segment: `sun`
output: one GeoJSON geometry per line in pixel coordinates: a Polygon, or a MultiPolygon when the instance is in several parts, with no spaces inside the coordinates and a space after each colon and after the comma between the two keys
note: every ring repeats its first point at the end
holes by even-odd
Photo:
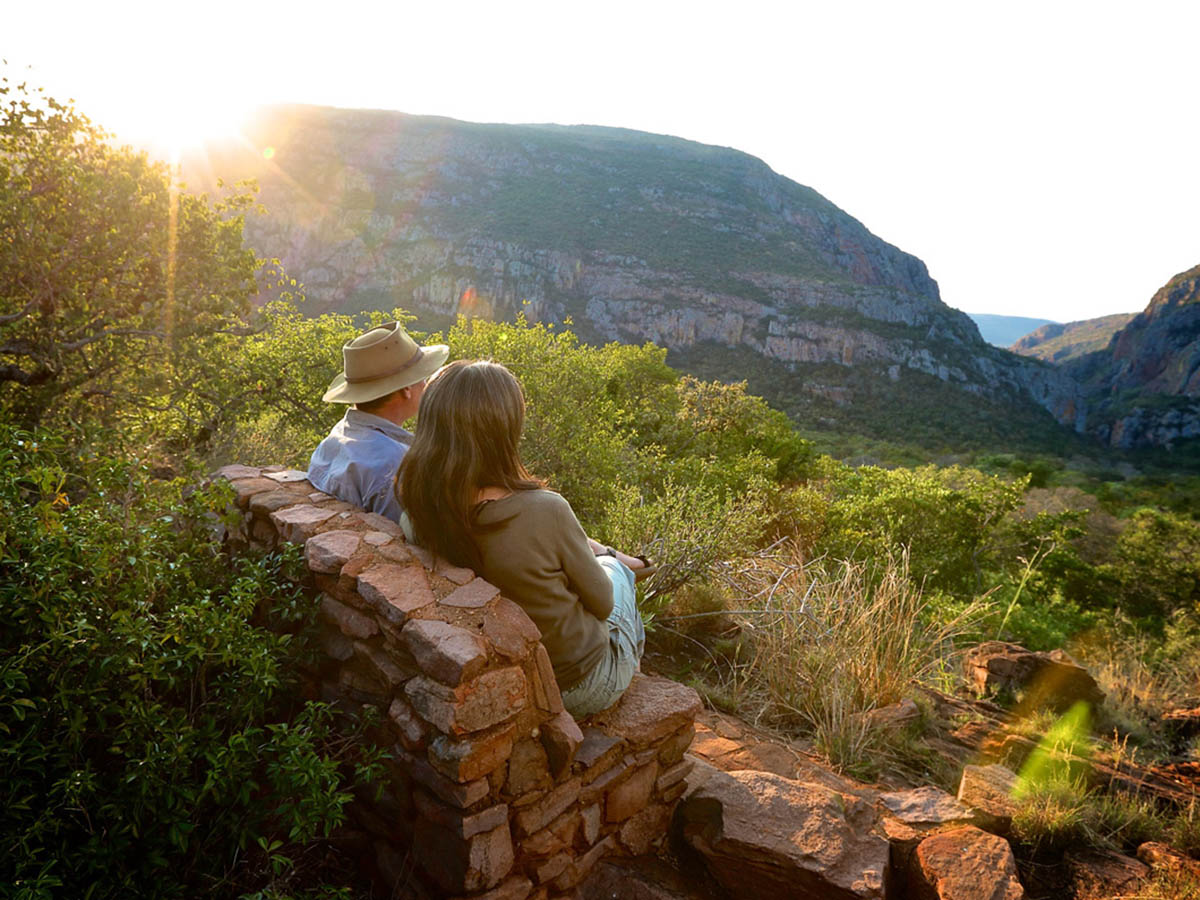
{"type": "Polygon", "coordinates": [[[250,116],[252,106],[232,92],[220,93],[205,89],[203,85],[180,86],[176,85],[148,85],[134,97],[112,98],[99,117],[100,123],[119,139],[147,149],[154,155],[172,162],[178,162],[181,156],[200,147],[207,142],[218,141],[238,135],[250,116]]]}

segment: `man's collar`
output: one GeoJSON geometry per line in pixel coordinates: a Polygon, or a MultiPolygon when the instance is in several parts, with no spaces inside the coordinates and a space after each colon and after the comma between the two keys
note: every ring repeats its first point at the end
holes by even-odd
{"type": "Polygon", "coordinates": [[[344,417],[346,422],[356,426],[373,428],[393,439],[406,444],[411,444],[414,437],[411,432],[385,418],[353,408],[348,408],[344,417]]]}

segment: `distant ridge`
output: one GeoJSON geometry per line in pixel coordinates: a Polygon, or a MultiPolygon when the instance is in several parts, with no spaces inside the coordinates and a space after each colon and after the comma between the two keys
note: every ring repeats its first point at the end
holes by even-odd
{"type": "Polygon", "coordinates": [[[1062,324],[1058,323],[1047,324],[1028,334],[1013,343],[1010,348],[1013,352],[1060,364],[1106,347],[1114,334],[1124,328],[1138,313],[1123,313],[1062,324]]]}
{"type": "Polygon", "coordinates": [[[1043,326],[1055,324],[1054,320],[994,314],[976,313],[966,313],[976,324],[983,339],[994,346],[1008,348],[1018,339],[1043,326]]]}
{"type": "Polygon", "coordinates": [[[246,238],[263,256],[278,258],[301,283],[311,312],[407,309],[419,315],[419,328],[443,328],[457,316],[565,322],[585,341],[653,342],[669,350],[671,364],[701,377],[749,381],[749,388],[808,426],[956,447],[1029,438],[1061,442],[1057,421],[1078,428],[1082,410],[1074,384],[1057,369],[988,345],[969,316],[944,304],[924,262],[872,234],[865,225],[812,189],[780,175],[747,153],[663,135],[595,126],[481,124],[395,112],[288,106],[267,109],[245,130],[246,141],[214,144],[183,162],[185,181],[202,189],[255,177],[266,212],[247,215],[246,238]]]}

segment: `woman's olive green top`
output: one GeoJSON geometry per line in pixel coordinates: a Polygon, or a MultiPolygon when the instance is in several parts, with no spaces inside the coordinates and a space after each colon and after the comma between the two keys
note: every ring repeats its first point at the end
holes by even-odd
{"type": "Polygon", "coordinates": [[[609,647],[607,619],[613,608],[612,584],[590,549],[585,533],[567,501],[557,493],[546,490],[518,491],[501,499],[483,502],[475,520],[482,527],[475,536],[483,561],[483,576],[524,609],[540,630],[560,689],[566,692],[597,665],[609,647]]]}

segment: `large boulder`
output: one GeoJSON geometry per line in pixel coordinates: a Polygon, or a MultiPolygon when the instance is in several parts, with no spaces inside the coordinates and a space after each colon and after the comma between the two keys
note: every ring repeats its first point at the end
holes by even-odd
{"type": "Polygon", "coordinates": [[[1064,860],[1070,875],[1074,900],[1108,900],[1112,898],[1135,894],[1143,881],[1150,875],[1149,866],[1133,858],[1109,851],[1085,850],[1072,850],[1067,853],[1064,860]]]}
{"type": "Polygon", "coordinates": [[[700,762],[689,779],[692,787],[676,813],[676,824],[686,842],[703,855],[714,878],[734,896],[769,897],[773,900],[860,900],[884,897],[889,857],[889,843],[876,832],[877,816],[872,804],[821,785],[792,780],[772,773],[748,770],[724,772],[700,762]]]}
{"type": "Polygon", "coordinates": [[[1064,651],[1034,652],[1015,644],[991,640],[977,646],[966,654],[963,665],[967,683],[980,695],[1022,696],[1022,706],[1030,709],[1045,706],[1061,712],[1080,700],[1095,705],[1105,697],[1093,677],[1064,651]]]}
{"type": "Polygon", "coordinates": [[[917,848],[908,870],[908,897],[912,900],[1021,900],[1026,896],[1018,878],[1015,858],[1007,841],[973,826],[966,826],[927,837],[917,848]]]}

